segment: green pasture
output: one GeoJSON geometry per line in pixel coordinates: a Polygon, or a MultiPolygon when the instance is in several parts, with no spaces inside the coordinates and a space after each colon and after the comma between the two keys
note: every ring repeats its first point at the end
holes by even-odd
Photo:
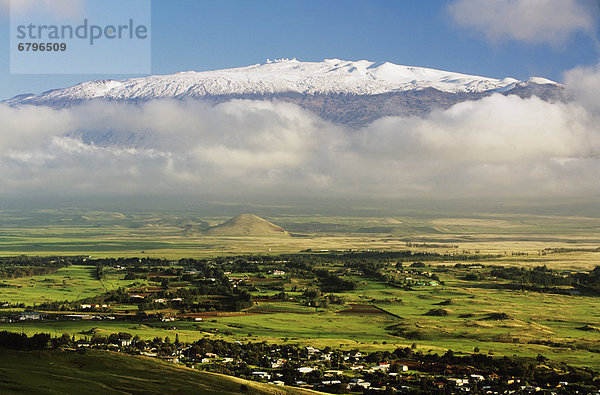
{"type": "MultiPolygon", "coordinates": [[[[0,256],[23,255],[90,255],[94,257],[143,256],[174,259],[186,257],[207,257],[220,255],[261,254],[274,254],[296,252],[307,249],[315,250],[362,249],[397,250],[406,249],[406,243],[425,244],[411,249],[447,252],[467,250],[506,255],[501,261],[513,264],[535,264],[541,249],[562,247],[586,249],[597,248],[600,244],[600,218],[515,214],[476,213],[468,216],[452,214],[436,215],[412,212],[386,217],[348,217],[317,215],[289,215],[269,216],[265,218],[289,231],[293,237],[207,237],[202,232],[208,226],[223,223],[232,217],[205,217],[192,213],[162,213],[148,212],[126,213],[60,209],[29,212],[0,211],[0,256]],[[515,252],[527,252],[529,256],[516,258],[510,255],[515,252]]],[[[560,254],[543,257],[550,267],[587,268],[600,263],[599,255],[582,252],[577,254],[560,254]]]]}
{"type": "Polygon", "coordinates": [[[144,280],[123,280],[124,273],[120,272],[109,273],[101,282],[95,277],[95,267],[91,266],[73,266],[62,268],[52,274],[14,279],[1,280],[5,287],[0,288],[0,301],[12,303],[25,303],[27,306],[52,301],[73,301],[94,296],[119,287],[129,287],[136,283],[145,284],[144,280]]]}

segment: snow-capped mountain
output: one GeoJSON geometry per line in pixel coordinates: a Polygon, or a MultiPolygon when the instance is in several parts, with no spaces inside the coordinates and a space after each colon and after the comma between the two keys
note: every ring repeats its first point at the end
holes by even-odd
{"type": "Polygon", "coordinates": [[[111,80],[90,81],[67,88],[54,90],[37,95],[20,95],[4,102],[13,105],[31,104],[58,107],[73,105],[85,101],[99,99],[136,102],[168,98],[191,98],[219,102],[235,98],[258,99],[276,99],[293,102],[336,122],[361,124],[384,115],[409,114],[417,115],[435,108],[444,108],[461,101],[476,99],[493,93],[547,96],[555,96],[561,88],[558,83],[538,77],[523,82],[512,78],[496,79],[418,67],[403,66],[390,63],[377,64],[365,60],[357,61],[345,61],[337,59],[328,59],[322,62],[306,62],[284,59],[246,67],[202,72],[183,72],[170,75],[161,75],[115,81],[111,80]]]}

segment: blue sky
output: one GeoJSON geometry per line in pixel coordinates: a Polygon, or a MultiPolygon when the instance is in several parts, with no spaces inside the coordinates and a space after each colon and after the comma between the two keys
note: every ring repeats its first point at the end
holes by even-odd
{"type": "MultiPolygon", "coordinates": [[[[540,32],[524,37],[500,33],[474,26],[478,19],[477,0],[438,1],[380,0],[301,0],[152,0],[152,74],[164,74],[189,70],[207,70],[263,63],[268,58],[294,57],[304,61],[319,61],[325,58],[337,58],[349,60],[367,59],[376,62],[389,61],[399,64],[422,66],[493,77],[511,77],[526,79],[532,76],[541,76],[560,81],[564,72],[578,66],[598,63],[597,24],[582,30],[572,26],[559,37],[540,38],[540,32]],[[474,10],[471,19],[461,20],[461,15],[469,14],[464,9],[474,10]],[[465,3],[463,9],[450,10],[448,5],[465,3]]],[[[27,92],[37,93],[92,79],[125,78],[133,75],[11,75],[9,71],[9,18],[5,13],[0,20],[0,44],[3,48],[0,57],[0,99],[27,92]]],[[[588,1],[592,13],[598,10],[592,6],[595,1],[588,1]]],[[[570,4],[580,0],[563,0],[570,4]]]]}

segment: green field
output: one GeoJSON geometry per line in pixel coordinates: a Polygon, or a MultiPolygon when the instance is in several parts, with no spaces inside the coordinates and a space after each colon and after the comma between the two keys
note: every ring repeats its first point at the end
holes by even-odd
{"type": "MultiPolygon", "coordinates": [[[[345,217],[310,215],[276,215],[264,217],[288,231],[293,237],[250,237],[204,236],[204,230],[208,227],[227,222],[231,216],[206,217],[191,213],[129,213],[86,211],[74,209],[40,210],[32,212],[0,211],[0,255],[90,255],[94,257],[143,256],[174,258],[191,257],[209,257],[223,254],[234,255],[249,253],[258,254],[272,254],[294,252],[306,249],[377,249],[396,250],[406,248],[407,242],[454,246],[460,249],[480,250],[484,252],[528,252],[534,254],[546,247],[597,248],[600,243],[600,218],[541,215],[483,213],[466,216],[462,214],[427,214],[412,212],[403,212],[387,217],[345,217]]],[[[572,254],[558,259],[551,259],[549,263],[568,268],[583,268],[599,263],[596,255],[572,254]]]]}
{"type": "MultiPolygon", "coordinates": [[[[258,302],[246,312],[254,314],[212,317],[199,323],[182,321],[163,323],[124,321],[32,321],[0,324],[0,330],[22,331],[31,335],[38,332],[48,332],[54,335],[75,334],[76,338],[88,337],[95,332],[107,335],[111,333],[128,332],[145,338],[178,336],[183,341],[194,341],[206,336],[229,340],[283,342],[290,342],[321,347],[330,346],[371,350],[410,346],[414,342],[422,352],[444,352],[448,350],[470,353],[477,347],[483,352],[498,355],[534,356],[542,354],[553,360],[600,369],[600,332],[577,329],[587,326],[600,327],[600,316],[596,297],[559,295],[541,293],[481,288],[479,283],[447,278],[445,286],[419,287],[413,291],[406,291],[373,281],[366,281],[356,290],[350,293],[337,293],[347,303],[318,309],[291,302],[258,302]],[[347,313],[349,304],[372,304],[392,314],[379,313],[375,314],[347,313]],[[443,301],[451,301],[444,309],[450,313],[446,316],[425,315],[429,310],[438,308],[443,301]],[[412,337],[398,337],[390,327],[399,327],[413,333],[412,337]],[[491,313],[505,313],[508,318],[500,320],[486,318],[491,313]]],[[[99,291],[97,281],[90,280],[91,267],[60,269],[52,278],[58,278],[67,273],[81,286],[89,284],[88,294],[99,291]]],[[[36,301],[45,291],[48,283],[38,278],[28,278],[31,285],[18,296],[19,289],[12,289],[14,300],[36,301]]],[[[56,293],[62,299],[63,293],[56,293]]]]}
{"type": "Polygon", "coordinates": [[[130,287],[136,284],[146,284],[139,280],[133,281],[123,280],[111,275],[101,281],[96,278],[94,273],[95,267],[89,266],[71,266],[66,268],[59,269],[57,272],[45,275],[6,280],[2,281],[11,287],[2,289],[0,300],[11,303],[37,304],[49,301],[72,301],[91,297],[104,292],[121,287],[130,287]]]}

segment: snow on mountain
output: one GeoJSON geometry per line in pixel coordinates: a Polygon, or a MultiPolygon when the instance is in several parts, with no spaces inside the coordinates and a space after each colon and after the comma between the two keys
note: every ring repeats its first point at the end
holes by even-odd
{"type": "MultiPolygon", "coordinates": [[[[504,92],[511,89],[520,81],[510,78],[498,79],[475,76],[420,67],[403,66],[390,63],[377,64],[365,60],[357,61],[345,61],[337,59],[328,59],[322,62],[304,62],[284,59],[245,67],[201,72],[183,72],[170,75],[160,75],[116,81],[111,80],[91,81],[63,89],[54,90],[35,96],[22,95],[6,102],[13,104],[51,104],[102,98],[113,100],[147,100],[161,98],[201,97],[231,95],[269,95],[291,93],[306,95],[348,94],[355,95],[373,95],[423,90],[431,88],[448,93],[461,93],[504,92]]],[[[537,78],[529,81],[538,84],[557,83],[537,78]]]]}
{"type": "MultiPolygon", "coordinates": [[[[436,109],[446,109],[460,102],[480,99],[491,94],[516,95],[525,98],[535,96],[548,101],[558,101],[566,99],[561,85],[537,76],[527,81],[520,81],[513,78],[496,79],[418,67],[404,66],[388,63],[377,64],[365,60],[357,61],[345,61],[337,59],[327,59],[322,62],[301,62],[294,59],[283,59],[245,67],[201,72],[188,71],[169,75],[159,75],[115,81],[111,80],[90,81],[63,89],[52,90],[39,95],[27,94],[17,96],[3,102],[14,106],[26,104],[62,108],[93,100],[105,100],[137,103],[157,99],[169,98],[182,99],[190,98],[204,101],[214,105],[233,99],[276,100],[295,104],[331,122],[356,127],[360,127],[384,116],[422,116],[436,109]]],[[[89,132],[92,140],[114,141],[116,136],[108,135],[99,138],[97,134],[89,132]]],[[[132,136],[125,136],[128,142],[132,136]]]]}
{"type": "Polygon", "coordinates": [[[551,80],[541,77],[532,77],[527,81],[530,83],[532,83],[540,85],[550,85],[561,86],[560,84],[551,80]]]}

